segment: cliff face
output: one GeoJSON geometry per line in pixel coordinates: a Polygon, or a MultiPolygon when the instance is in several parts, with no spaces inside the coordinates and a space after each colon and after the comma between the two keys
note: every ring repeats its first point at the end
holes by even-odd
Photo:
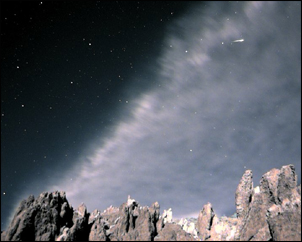
{"type": "Polygon", "coordinates": [[[149,207],[141,207],[138,202],[130,198],[118,208],[111,206],[103,212],[96,210],[88,214],[85,204],[81,204],[77,209],[73,209],[67,201],[65,192],[42,193],[37,199],[31,196],[21,202],[7,230],[1,233],[1,240],[12,241],[29,241],[37,240],[48,241],[52,240],[63,241],[77,240],[82,241],[101,241],[134,240],[161,241],[165,240],[183,241],[206,240],[290,240],[301,241],[301,185],[297,186],[297,179],[293,165],[288,165],[278,169],[273,169],[263,175],[259,186],[254,188],[252,178],[252,171],[248,170],[244,173],[237,188],[235,196],[236,216],[231,218],[227,217],[218,218],[210,203],[204,205],[197,219],[193,220],[182,219],[178,222],[173,221],[171,208],[160,215],[160,207],[157,201],[149,207]]]}

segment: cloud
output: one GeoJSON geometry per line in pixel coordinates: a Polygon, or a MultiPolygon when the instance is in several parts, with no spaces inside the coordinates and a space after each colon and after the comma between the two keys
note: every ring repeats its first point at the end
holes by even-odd
{"type": "MultiPolygon", "coordinates": [[[[215,2],[205,7],[195,8],[169,26],[164,42],[162,55],[153,61],[158,61],[159,69],[155,70],[156,86],[129,100],[128,108],[109,134],[99,140],[94,140],[70,170],[66,172],[66,177],[55,179],[46,190],[65,190],[70,201],[77,207],[83,200],[91,211],[96,208],[103,209],[112,204],[117,206],[126,201],[128,193],[143,205],[149,205],[157,200],[164,210],[172,206],[174,216],[184,216],[197,213],[208,200],[214,205],[214,210],[221,215],[235,212],[234,196],[237,185],[245,169],[252,169],[254,173],[254,183],[258,183],[261,175],[273,167],[280,168],[283,164],[294,163],[300,178],[301,140],[301,68],[301,10],[300,3],[273,3],[269,2],[221,3],[215,2]],[[243,43],[232,43],[233,39],[245,39],[243,43]]],[[[134,84],[128,91],[135,90],[134,84]]]]}

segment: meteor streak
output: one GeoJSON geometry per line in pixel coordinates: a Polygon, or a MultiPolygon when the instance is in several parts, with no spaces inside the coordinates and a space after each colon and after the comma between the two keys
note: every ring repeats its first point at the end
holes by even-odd
{"type": "Polygon", "coordinates": [[[244,39],[240,39],[232,41],[233,42],[244,42],[244,39]]]}

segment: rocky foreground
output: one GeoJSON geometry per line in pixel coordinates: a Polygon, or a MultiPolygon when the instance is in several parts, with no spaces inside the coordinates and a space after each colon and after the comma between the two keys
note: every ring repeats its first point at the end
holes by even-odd
{"type": "Polygon", "coordinates": [[[160,216],[160,207],[157,201],[149,207],[141,207],[138,202],[130,198],[118,208],[111,206],[102,212],[96,210],[88,214],[85,204],[81,204],[77,209],[73,209],[67,200],[65,192],[45,192],[35,199],[33,195],[21,202],[7,230],[1,233],[1,240],[12,241],[28,240],[47,241],[53,240],[62,241],[78,240],[83,241],[105,241],[130,240],[161,241],[172,240],[176,241],[225,240],[241,240],[245,241],[252,240],[288,240],[301,241],[301,185],[297,186],[297,178],[293,164],[277,169],[273,169],[263,175],[259,186],[253,187],[252,170],[245,171],[237,188],[235,196],[236,214],[231,217],[217,217],[210,203],[204,205],[197,219],[182,219],[175,222],[172,217],[172,209],[166,210],[160,216]]]}

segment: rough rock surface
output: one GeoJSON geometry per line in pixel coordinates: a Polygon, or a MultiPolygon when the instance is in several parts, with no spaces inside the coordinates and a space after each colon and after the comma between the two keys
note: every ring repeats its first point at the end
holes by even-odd
{"type": "Polygon", "coordinates": [[[159,233],[155,238],[154,241],[192,241],[196,240],[194,238],[191,234],[187,233],[182,229],[180,225],[172,223],[167,223],[165,226],[159,233]]]}
{"type": "Polygon", "coordinates": [[[127,203],[122,204],[118,209],[112,207],[104,211],[104,213],[99,216],[92,226],[91,231],[89,236],[89,240],[154,240],[154,238],[157,233],[157,229],[156,224],[159,220],[159,210],[160,208],[158,202],[156,202],[149,207],[143,207],[139,206],[139,203],[129,197],[128,198],[127,203]]]}
{"type": "Polygon", "coordinates": [[[298,191],[297,183],[297,179],[293,165],[282,166],[281,170],[273,169],[263,175],[260,184],[260,188],[254,190],[251,202],[249,205],[248,213],[246,218],[243,222],[243,227],[239,234],[240,234],[239,239],[244,241],[251,240],[301,240],[301,196],[298,191]]]}
{"type": "Polygon", "coordinates": [[[264,174],[260,182],[260,186],[253,188],[252,171],[250,170],[245,171],[238,185],[235,196],[236,218],[224,218],[218,219],[211,205],[207,203],[200,212],[197,225],[198,235],[201,240],[240,240],[244,241],[253,240],[288,240],[301,241],[301,185],[297,186],[297,178],[293,165],[282,166],[280,170],[275,168],[264,174]]]}
{"type": "Polygon", "coordinates": [[[181,219],[177,224],[172,217],[172,209],[165,210],[161,216],[158,201],[149,207],[143,206],[129,196],[126,202],[119,207],[109,207],[102,213],[98,210],[88,213],[85,204],[81,204],[77,209],[73,209],[69,204],[66,198],[65,192],[45,192],[35,199],[32,195],[21,202],[15,213],[14,217],[6,231],[1,232],[1,241],[37,240],[44,241],[70,241],[74,240],[87,241],[110,241],[137,240],[158,241],[167,240],[182,241],[205,240],[251,240],[255,241],[264,240],[286,240],[301,241],[301,185],[297,186],[297,178],[293,165],[287,165],[279,169],[272,169],[262,176],[259,187],[253,187],[252,170],[247,170],[243,175],[236,190],[235,199],[236,212],[234,216],[217,218],[211,203],[204,205],[197,219],[181,219]]]}
{"type": "Polygon", "coordinates": [[[277,198],[274,198],[277,202],[271,206],[266,213],[268,225],[270,229],[274,240],[288,241],[292,240],[294,241],[301,240],[301,183],[297,188],[297,179],[293,165],[285,166],[281,168],[277,186],[277,198]]]}
{"type": "Polygon", "coordinates": [[[199,234],[199,238],[202,240],[220,241],[223,240],[234,240],[235,238],[235,234],[237,230],[238,219],[236,218],[232,218],[222,217],[220,220],[215,213],[210,203],[206,204],[202,209],[199,214],[197,223],[197,227],[199,234]]]}
{"type": "Polygon", "coordinates": [[[237,229],[238,219],[236,218],[221,217],[219,220],[216,216],[215,219],[213,221],[212,228],[211,226],[210,236],[209,240],[214,241],[220,241],[231,240],[231,241],[235,240],[235,234],[237,229]]]}
{"type": "Polygon", "coordinates": [[[188,233],[192,234],[195,237],[197,237],[197,231],[195,227],[195,223],[182,218],[177,224],[179,224],[182,228],[182,229],[188,233]]]}
{"type": "Polygon", "coordinates": [[[237,218],[240,219],[244,219],[246,216],[248,211],[248,207],[251,200],[253,189],[253,184],[252,177],[253,179],[252,171],[250,170],[246,170],[242,177],[238,186],[235,194],[235,198],[237,218]]]}
{"type": "Polygon", "coordinates": [[[36,200],[33,196],[29,196],[27,200],[22,201],[17,209],[13,219],[5,233],[1,233],[1,240],[10,240],[14,241],[27,240],[40,240],[45,241],[54,240],[59,233],[62,226],[72,226],[72,217],[73,211],[66,198],[65,192],[54,192],[50,193],[46,192],[40,195],[36,200]]]}
{"type": "Polygon", "coordinates": [[[63,241],[80,241],[87,240],[89,235],[88,223],[89,215],[88,215],[86,206],[82,203],[78,208],[78,209],[74,211],[72,219],[73,223],[72,227],[69,229],[65,229],[65,233],[67,233],[67,234],[63,241]]]}
{"type": "Polygon", "coordinates": [[[217,219],[211,204],[209,203],[207,203],[200,212],[198,218],[197,225],[197,229],[199,232],[201,240],[205,240],[209,238],[210,238],[210,233],[214,218],[217,219]]]}
{"type": "Polygon", "coordinates": [[[168,210],[164,210],[163,214],[162,218],[163,216],[163,221],[164,225],[166,223],[171,223],[172,221],[172,210],[170,207],[168,210]]]}

